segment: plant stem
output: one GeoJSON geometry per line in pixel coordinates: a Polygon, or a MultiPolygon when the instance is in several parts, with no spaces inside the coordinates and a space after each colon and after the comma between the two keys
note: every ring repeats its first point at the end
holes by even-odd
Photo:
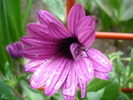
{"type": "Polygon", "coordinates": [[[11,87],[12,90],[16,96],[22,100],[24,100],[24,99],[19,92],[11,87]]]}

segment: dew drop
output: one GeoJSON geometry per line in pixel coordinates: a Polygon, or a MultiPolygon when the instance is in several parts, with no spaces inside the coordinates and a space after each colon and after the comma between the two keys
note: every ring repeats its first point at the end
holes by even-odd
{"type": "Polygon", "coordinates": [[[101,59],[101,62],[105,62],[105,59],[101,59]]]}
{"type": "Polygon", "coordinates": [[[86,73],[86,71],[82,72],[85,73],[86,73]]]}
{"type": "Polygon", "coordinates": [[[88,68],[89,73],[91,73],[92,69],[90,68],[88,68]]]}
{"type": "Polygon", "coordinates": [[[76,51],[76,55],[77,54],[80,52],[76,51]]]}
{"type": "Polygon", "coordinates": [[[101,59],[100,55],[99,57],[98,55],[98,59],[101,59]]]}
{"type": "Polygon", "coordinates": [[[108,64],[108,62],[105,62],[105,64],[108,64]]]}

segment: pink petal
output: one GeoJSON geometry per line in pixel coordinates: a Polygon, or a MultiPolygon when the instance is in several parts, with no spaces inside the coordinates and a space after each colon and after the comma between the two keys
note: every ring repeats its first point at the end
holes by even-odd
{"type": "Polygon", "coordinates": [[[64,100],[74,100],[75,98],[75,96],[70,96],[66,95],[68,96],[64,95],[63,96],[64,100]]]}
{"type": "Polygon", "coordinates": [[[56,39],[52,39],[41,37],[33,37],[29,36],[25,36],[21,38],[21,42],[22,42],[24,46],[28,47],[32,47],[35,46],[39,47],[42,46],[40,47],[45,46],[57,46],[59,43],[59,41],[54,40],[56,39]]]}
{"type": "Polygon", "coordinates": [[[58,58],[51,59],[51,61],[49,60],[48,59],[49,63],[43,65],[43,64],[36,70],[32,76],[30,83],[31,87],[35,89],[36,88],[38,88],[45,85],[45,93],[49,96],[55,93],[60,87],[66,78],[64,77],[66,77],[70,67],[68,66],[69,67],[65,66],[67,67],[63,66],[66,64],[67,60],[64,58],[60,58],[56,57],[58,58]],[[65,76],[62,76],[62,72],[63,74],[65,76]],[[62,64],[63,63],[65,64],[62,64]]]}
{"type": "Polygon", "coordinates": [[[93,66],[91,62],[88,57],[87,53],[86,53],[85,49],[82,49],[79,44],[75,43],[74,43],[72,44],[71,44],[70,48],[71,54],[72,54],[74,59],[73,66],[74,67],[76,72],[78,76],[79,77],[84,80],[87,81],[88,81],[92,80],[94,72],[93,66]]]}
{"type": "Polygon", "coordinates": [[[92,65],[91,61],[87,58],[81,58],[79,61],[75,61],[73,65],[73,67],[74,67],[77,74],[79,78],[80,78],[86,81],[91,81],[93,77],[94,73],[93,65],[92,65]]]}
{"type": "Polygon", "coordinates": [[[95,19],[91,16],[87,16],[83,18],[78,21],[75,27],[75,32],[78,30],[83,29],[81,28],[88,27],[94,29],[95,27],[95,19]]]}
{"type": "Polygon", "coordinates": [[[81,98],[84,98],[86,94],[86,91],[87,81],[84,80],[80,78],[78,78],[78,85],[81,90],[81,98]]]}
{"type": "Polygon", "coordinates": [[[24,49],[20,51],[20,54],[24,57],[30,59],[48,59],[54,56],[57,52],[58,51],[56,46],[45,46],[41,47],[33,47],[24,49]]]}
{"type": "Polygon", "coordinates": [[[55,61],[57,60],[55,59],[50,59],[46,62],[48,63],[45,63],[41,64],[41,65],[33,74],[30,81],[30,86],[34,89],[40,88],[40,87],[45,85],[46,82],[50,75],[49,73],[50,73],[51,70],[52,72],[51,67],[48,66],[50,65],[55,61]]]}
{"type": "Polygon", "coordinates": [[[77,4],[72,7],[68,16],[68,26],[71,33],[74,34],[74,32],[75,26],[80,19],[84,17],[85,17],[85,13],[84,8],[79,4],[77,4]]]}
{"type": "Polygon", "coordinates": [[[52,72],[50,77],[47,81],[45,87],[45,91],[46,95],[50,96],[56,93],[58,89],[59,89],[66,79],[67,76],[71,66],[71,61],[66,58],[67,59],[63,59],[63,60],[62,59],[60,60],[58,60],[62,63],[60,63],[60,65],[54,64],[53,66],[57,65],[56,66],[55,69],[50,69],[52,70],[54,70],[50,72],[52,72]],[[62,62],[61,61],[62,60],[63,61],[62,62]]]}
{"type": "Polygon", "coordinates": [[[67,32],[66,28],[64,28],[60,26],[58,26],[58,25],[54,23],[50,23],[48,27],[50,35],[54,38],[57,39],[61,39],[71,37],[73,36],[71,34],[67,32]]]}
{"type": "Polygon", "coordinates": [[[31,24],[28,24],[27,28],[28,32],[30,35],[31,36],[40,37],[40,36],[44,37],[48,37],[46,38],[50,37],[48,33],[48,30],[46,26],[40,24],[34,23],[30,23],[31,24]]]}
{"type": "Polygon", "coordinates": [[[70,46],[70,50],[72,55],[75,61],[76,60],[80,60],[82,56],[78,53],[82,52],[80,50],[81,45],[77,43],[72,43],[70,46]]]}
{"type": "Polygon", "coordinates": [[[100,79],[106,80],[110,79],[109,78],[108,72],[100,72],[95,70],[94,72],[94,76],[100,79]]]}
{"type": "Polygon", "coordinates": [[[30,60],[25,66],[25,71],[29,72],[33,72],[32,73],[36,71],[41,65],[47,62],[47,60],[30,60]]]}
{"type": "Polygon", "coordinates": [[[50,13],[46,11],[42,10],[39,10],[37,14],[38,19],[41,24],[48,26],[50,22],[52,22],[60,26],[64,27],[64,25],[54,16],[50,13]]]}
{"type": "Polygon", "coordinates": [[[95,30],[91,28],[87,27],[85,28],[81,28],[80,30],[76,31],[76,33],[75,34],[78,39],[78,40],[82,45],[86,47],[90,47],[94,41],[95,37],[95,30]]]}
{"type": "Polygon", "coordinates": [[[92,48],[89,48],[87,52],[88,55],[90,60],[92,61],[94,69],[101,72],[108,72],[112,70],[112,66],[109,60],[104,54],[97,50],[92,48]]]}
{"type": "Polygon", "coordinates": [[[76,94],[77,86],[77,78],[75,70],[72,66],[71,68],[68,75],[66,80],[62,86],[62,93],[64,97],[65,100],[74,100],[76,94]]]}

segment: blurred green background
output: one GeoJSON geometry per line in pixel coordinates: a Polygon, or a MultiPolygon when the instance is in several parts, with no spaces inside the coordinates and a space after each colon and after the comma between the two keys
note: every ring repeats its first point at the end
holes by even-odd
{"type": "MultiPolygon", "coordinates": [[[[66,22],[66,12],[65,8],[66,0],[0,0],[0,58],[0,100],[63,100],[62,96],[60,91],[52,97],[48,97],[40,90],[36,89],[31,89],[29,85],[29,81],[31,76],[31,73],[24,72],[24,64],[28,61],[21,57],[18,59],[14,59],[10,57],[6,50],[6,46],[17,41],[19,41],[21,36],[27,35],[26,26],[29,23],[37,22],[36,14],[38,10],[46,10],[50,12],[56,16],[65,26],[66,22]]],[[[110,74],[110,79],[106,81],[95,78],[90,82],[88,83],[86,97],[85,99],[80,99],[80,91],[77,91],[77,95],[75,99],[76,100],[133,100],[133,92],[125,92],[121,89],[125,88],[132,89],[133,87],[133,49],[132,51],[133,43],[131,39],[126,41],[120,40],[96,39],[92,47],[98,49],[107,55],[107,56],[113,64],[113,70],[110,74]]],[[[87,15],[91,15],[95,17],[97,23],[96,26],[96,31],[113,32],[118,32],[127,33],[133,33],[133,0],[77,0],[77,3],[81,3],[85,10],[87,15]]]]}

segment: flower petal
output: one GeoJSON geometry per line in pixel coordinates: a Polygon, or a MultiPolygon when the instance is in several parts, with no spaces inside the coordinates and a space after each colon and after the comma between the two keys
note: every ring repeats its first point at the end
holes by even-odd
{"type": "Polygon", "coordinates": [[[57,52],[58,51],[56,46],[45,46],[41,47],[33,47],[24,49],[20,51],[20,54],[24,57],[30,59],[48,59],[54,56],[57,52]]]}
{"type": "Polygon", "coordinates": [[[66,29],[62,27],[57,25],[57,24],[51,22],[48,27],[50,35],[54,38],[57,39],[61,39],[71,37],[73,36],[69,33],[68,33],[66,29]]]}
{"type": "Polygon", "coordinates": [[[89,48],[87,52],[88,55],[90,60],[92,61],[94,69],[101,72],[108,72],[112,70],[112,66],[109,60],[104,54],[97,50],[92,48],[89,48]]]}
{"type": "Polygon", "coordinates": [[[80,78],[86,81],[91,81],[93,77],[94,73],[93,65],[92,65],[91,61],[87,58],[81,58],[79,61],[75,61],[73,65],[73,67],[74,67],[77,74],[79,78],[80,78]]]}
{"type": "Polygon", "coordinates": [[[94,72],[94,76],[100,79],[106,80],[110,79],[109,78],[108,72],[100,72],[95,70],[94,72]]]}
{"type": "Polygon", "coordinates": [[[77,31],[76,32],[75,34],[78,39],[78,40],[82,45],[86,47],[90,47],[94,41],[95,37],[95,30],[91,28],[87,27],[85,28],[83,28],[77,31]]]}
{"type": "Polygon", "coordinates": [[[81,98],[84,98],[86,94],[86,91],[87,81],[84,80],[80,78],[78,78],[78,85],[81,90],[81,98]]]}
{"type": "Polygon", "coordinates": [[[20,49],[21,50],[24,49],[24,44],[23,46],[21,42],[15,42],[6,46],[6,49],[9,55],[13,58],[18,59],[20,57],[22,56],[19,54],[20,49]]]}
{"type": "Polygon", "coordinates": [[[76,43],[72,43],[70,46],[70,50],[72,55],[75,61],[76,60],[80,60],[82,56],[78,53],[80,53],[80,44],[76,43]]]}
{"type": "Polygon", "coordinates": [[[77,23],[75,27],[75,32],[78,30],[83,29],[81,28],[88,27],[94,29],[95,27],[95,19],[91,16],[85,16],[84,18],[80,19],[77,23]]]}
{"type": "Polygon", "coordinates": [[[34,89],[40,88],[40,87],[45,85],[46,82],[50,75],[50,71],[52,71],[51,67],[48,65],[51,65],[55,60],[56,62],[57,57],[56,59],[51,59],[47,60],[47,63],[45,63],[41,64],[41,65],[33,74],[30,81],[30,86],[34,89]]]}
{"type": "Polygon", "coordinates": [[[24,46],[29,47],[33,47],[34,46],[38,47],[47,46],[57,46],[59,43],[60,42],[54,39],[47,38],[41,37],[33,37],[29,36],[25,36],[21,38],[21,42],[22,42],[24,46]]]}
{"type": "Polygon", "coordinates": [[[31,23],[30,24],[29,23],[27,27],[28,33],[31,35],[29,36],[41,37],[39,36],[46,37],[50,37],[48,33],[48,30],[46,26],[39,24],[35,23],[31,23]]]}
{"type": "Polygon", "coordinates": [[[73,56],[74,60],[73,67],[74,67],[76,72],[78,76],[79,77],[84,80],[87,81],[88,81],[92,80],[94,72],[93,66],[90,60],[89,59],[85,49],[80,48],[80,45],[76,43],[72,43],[74,44],[71,44],[70,49],[71,53],[73,56]]]}
{"type": "Polygon", "coordinates": [[[70,66],[66,66],[67,62],[67,59],[65,58],[54,58],[56,59],[51,59],[51,61],[48,61],[50,62],[44,65],[42,64],[34,73],[31,79],[30,86],[31,84],[31,87],[35,89],[36,88],[38,88],[42,86],[45,86],[45,91],[46,95],[50,96],[54,94],[60,87],[65,80],[67,76],[68,72],[70,68],[70,66]]]}
{"type": "Polygon", "coordinates": [[[50,22],[52,22],[60,26],[64,27],[64,25],[54,16],[50,13],[46,11],[42,10],[39,10],[37,14],[38,19],[41,24],[48,26],[50,22]]]}
{"type": "Polygon", "coordinates": [[[36,71],[41,65],[47,62],[47,60],[30,60],[25,66],[25,71],[29,72],[33,72],[32,73],[36,71]]]}
{"type": "Polygon", "coordinates": [[[75,70],[72,66],[71,68],[68,75],[66,80],[62,86],[61,91],[62,89],[62,93],[63,95],[65,100],[74,100],[76,94],[77,86],[77,78],[75,70]]]}
{"type": "Polygon", "coordinates": [[[68,16],[68,27],[71,33],[74,34],[74,28],[76,24],[81,18],[85,17],[85,13],[84,8],[79,4],[77,4],[72,7],[68,16]]]}
{"type": "MultiPolygon", "coordinates": [[[[62,61],[59,66],[57,65],[55,69],[51,69],[53,70],[50,77],[47,81],[45,87],[45,94],[49,96],[50,96],[56,93],[57,91],[62,85],[66,79],[67,76],[71,66],[71,61],[66,58],[67,59],[62,60],[62,61]]],[[[54,66],[57,64],[52,65],[54,66]]]]}

